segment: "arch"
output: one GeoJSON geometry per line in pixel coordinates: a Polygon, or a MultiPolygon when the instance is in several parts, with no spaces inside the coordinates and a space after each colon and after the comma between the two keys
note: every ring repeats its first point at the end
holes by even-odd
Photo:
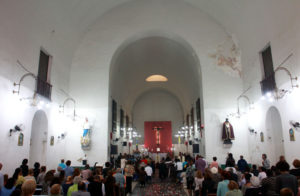
{"type": "MultiPolygon", "coordinates": [[[[117,59],[121,52],[127,47],[131,44],[139,40],[141,40],[148,37],[161,37],[169,39],[178,43],[181,45],[194,56],[194,59],[197,65],[197,70],[200,76],[202,75],[201,72],[201,64],[199,59],[196,53],[191,45],[184,39],[180,36],[174,33],[169,32],[162,30],[147,30],[149,31],[140,32],[127,38],[117,49],[114,53],[111,59],[110,64],[109,77],[109,81],[111,81],[112,73],[113,75],[113,69],[117,59]]],[[[200,83],[202,86],[202,78],[200,78],[200,83]]]]}
{"type": "MultiPolygon", "coordinates": [[[[173,131],[173,137],[178,127],[181,127],[183,122],[185,122],[185,115],[190,114],[191,108],[196,105],[196,101],[199,97],[201,101],[201,116],[203,121],[202,75],[201,72],[200,61],[196,53],[188,42],[176,34],[157,30],[152,30],[139,33],[127,38],[117,49],[114,53],[110,62],[109,79],[109,97],[116,100],[122,109],[125,109],[127,113],[131,114],[131,119],[135,120],[133,112],[137,102],[146,94],[154,91],[158,91],[166,93],[178,102],[178,107],[179,115],[174,116],[172,124],[174,124],[173,131]],[[151,83],[146,84],[145,78],[153,74],[159,74],[164,76],[169,79],[163,83],[151,83]],[[144,75],[140,76],[136,79],[132,79],[132,74],[125,69],[130,69],[135,68],[142,71],[144,75]],[[156,60],[152,61],[153,57],[152,54],[161,53],[156,60]],[[150,66],[152,62],[157,62],[159,65],[150,66]],[[127,86],[132,83],[133,87],[127,86]],[[174,64],[175,59],[181,63],[175,62],[174,64]],[[137,64],[144,64],[138,67],[137,64]],[[150,60],[150,64],[145,59],[150,60]],[[125,75],[129,73],[129,77],[125,75]],[[143,84],[135,84],[143,82],[143,84]],[[125,99],[123,95],[127,95],[125,99]],[[176,124],[174,120],[176,118],[176,124]],[[148,51],[150,47],[150,52],[148,51]]],[[[148,119],[139,119],[139,129],[143,129],[143,123],[148,119]]],[[[109,107],[108,114],[108,120],[112,115],[111,106],[109,107]]],[[[177,143],[177,138],[172,137],[173,143],[177,143]]],[[[113,126],[110,119],[107,127],[113,126]]],[[[161,120],[166,120],[163,116],[161,120]]],[[[161,96],[167,99],[167,96],[161,96]]],[[[159,119],[153,119],[157,121],[159,119]]]]}
{"type": "Polygon", "coordinates": [[[41,165],[45,165],[47,160],[46,159],[47,146],[48,126],[48,119],[46,114],[43,110],[39,110],[35,112],[32,122],[31,135],[30,140],[29,165],[32,166],[35,162],[39,162],[41,165]]]}
{"type": "Polygon", "coordinates": [[[284,145],[283,132],[281,116],[279,111],[275,106],[271,106],[267,111],[266,116],[266,127],[268,138],[269,138],[268,141],[272,147],[270,148],[271,152],[271,156],[269,156],[271,160],[271,161],[276,162],[278,159],[278,157],[285,154],[284,145]]]}
{"type": "MultiPolygon", "coordinates": [[[[202,79],[201,65],[198,56],[190,44],[184,39],[180,36],[174,33],[169,32],[162,30],[150,30],[146,31],[140,32],[126,39],[116,50],[112,56],[110,63],[109,72],[109,94],[108,92],[109,98],[112,97],[112,87],[113,89],[112,81],[114,77],[114,74],[118,71],[117,61],[118,59],[125,50],[131,45],[138,42],[148,38],[157,37],[157,38],[166,39],[179,45],[188,53],[191,54],[193,60],[193,64],[195,64],[190,68],[193,69],[193,74],[196,76],[197,80],[197,87],[196,91],[199,90],[198,96],[194,98],[196,99],[195,100],[200,97],[201,103],[201,108],[203,108],[203,104],[202,79]]],[[[190,108],[184,108],[183,106],[184,112],[188,112],[190,108]]],[[[182,103],[183,101],[178,94],[177,96],[181,102],[182,103]]],[[[134,103],[130,103],[131,107],[135,104],[134,103]]],[[[144,92],[140,92],[139,95],[143,93],[144,92]]],[[[189,103],[189,107],[190,105],[192,103],[189,103]]]]}

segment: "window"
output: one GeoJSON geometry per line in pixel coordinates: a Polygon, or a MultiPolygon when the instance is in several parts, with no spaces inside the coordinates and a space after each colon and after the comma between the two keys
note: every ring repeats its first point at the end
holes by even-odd
{"type": "Polygon", "coordinates": [[[126,129],[130,128],[129,127],[129,116],[127,114],[125,118],[126,122],[126,129]]]}
{"type": "Polygon", "coordinates": [[[190,128],[190,116],[191,115],[187,114],[186,119],[186,127],[187,125],[189,130],[190,128]]]}
{"type": "Polygon", "coordinates": [[[201,133],[201,137],[202,137],[201,124],[201,109],[200,98],[198,98],[196,102],[196,116],[197,124],[197,128],[200,132],[201,133]]]}
{"type": "Polygon", "coordinates": [[[120,109],[120,136],[123,137],[124,135],[124,110],[122,109],[120,109]]]}
{"type": "Polygon", "coordinates": [[[50,62],[51,56],[45,53],[44,51],[40,50],[39,66],[38,73],[36,91],[37,93],[49,99],[51,99],[51,95],[52,85],[50,84],[49,77],[49,72],[50,62]]]}
{"type": "Polygon", "coordinates": [[[194,116],[194,109],[192,106],[191,111],[191,115],[190,113],[191,119],[191,124],[192,128],[191,126],[191,132],[193,136],[195,135],[194,128],[194,119],[195,121],[194,116]]]}
{"type": "Polygon", "coordinates": [[[263,64],[264,78],[261,82],[262,93],[265,94],[268,92],[273,91],[276,87],[274,70],[273,66],[272,55],[271,47],[269,46],[261,52],[262,64],[263,64]]]}
{"type": "Polygon", "coordinates": [[[116,132],[117,130],[117,102],[114,100],[112,100],[112,132],[116,132]]]}

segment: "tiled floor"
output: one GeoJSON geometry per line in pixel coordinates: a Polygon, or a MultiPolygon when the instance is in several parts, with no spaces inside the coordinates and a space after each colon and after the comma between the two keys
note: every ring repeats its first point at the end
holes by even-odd
{"type": "Polygon", "coordinates": [[[169,180],[168,179],[163,182],[159,182],[161,181],[156,177],[154,177],[151,184],[147,184],[146,187],[142,188],[140,186],[137,182],[133,191],[132,196],[185,196],[187,195],[185,190],[183,189],[182,185],[174,183],[169,180]]]}

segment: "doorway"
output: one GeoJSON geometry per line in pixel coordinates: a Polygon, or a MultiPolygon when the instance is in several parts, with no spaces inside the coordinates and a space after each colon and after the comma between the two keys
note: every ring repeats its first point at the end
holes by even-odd
{"type": "Polygon", "coordinates": [[[277,162],[279,158],[279,156],[284,155],[284,146],[283,131],[282,126],[280,113],[276,107],[273,106],[268,109],[266,117],[266,128],[267,132],[268,142],[270,142],[270,146],[271,154],[270,158],[273,163],[277,162]]]}
{"type": "Polygon", "coordinates": [[[48,129],[48,120],[45,112],[41,110],[38,110],[35,114],[32,121],[32,125],[30,141],[29,165],[31,167],[33,166],[35,162],[39,162],[41,166],[42,165],[46,165],[46,157],[48,129]]]}

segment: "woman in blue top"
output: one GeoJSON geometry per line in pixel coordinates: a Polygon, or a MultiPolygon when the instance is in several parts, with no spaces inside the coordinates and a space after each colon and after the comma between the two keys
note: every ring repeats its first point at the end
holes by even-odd
{"type": "Polygon", "coordinates": [[[0,195],[3,196],[10,196],[11,194],[15,189],[14,185],[15,183],[15,179],[13,178],[9,178],[5,186],[1,189],[1,193],[0,195]]]}
{"type": "Polygon", "coordinates": [[[229,180],[231,176],[229,172],[225,171],[222,172],[223,181],[219,182],[217,189],[217,196],[225,196],[225,194],[229,191],[228,188],[229,180]]]}

